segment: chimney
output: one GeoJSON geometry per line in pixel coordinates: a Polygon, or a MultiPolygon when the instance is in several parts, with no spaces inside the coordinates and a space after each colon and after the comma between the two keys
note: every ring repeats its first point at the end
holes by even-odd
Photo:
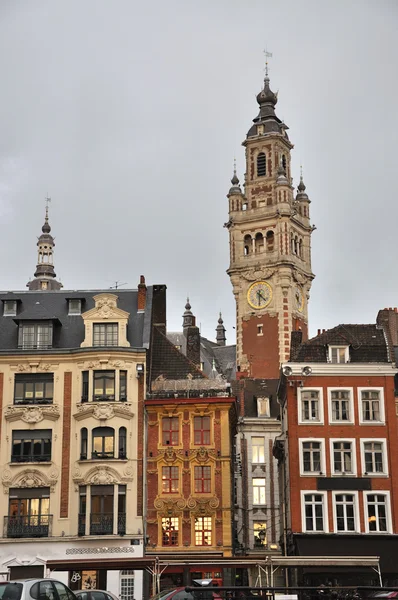
{"type": "Polygon", "coordinates": [[[188,359],[192,362],[198,367],[200,367],[200,333],[199,328],[195,325],[190,325],[184,330],[184,334],[186,337],[186,355],[188,359]]]}
{"type": "Polygon", "coordinates": [[[166,334],[166,289],[167,289],[166,285],[155,285],[151,288],[153,289],[152,304],[152,325],[157,327],[165,336],[166,334]]]}
{"type": "Polygon", "coordinates": [[[321,329],[318,329],[317,332],[317,336],[320,336],[321,334],[321,329]]]}
{"type": "Polygon", "coordinates": [[[137,300],[138,307],[137,305],[138,310],[145,310],[147,289],[145,282],[145,278],[142,274],[140,277],[140,282],[138,286],[138,302],[137,300]]]}

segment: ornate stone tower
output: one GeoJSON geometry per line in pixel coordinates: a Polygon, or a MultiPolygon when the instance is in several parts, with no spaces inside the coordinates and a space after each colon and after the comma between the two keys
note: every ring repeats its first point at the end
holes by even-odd
{"type": "Polygon", "coordinates": [[[246,150],[246,169],[243,193],[235,169],[228,195],[229,205],[229,220],[226,225],[230,236],[230,266],[227,272],[230,276],[236,301],[237,366],[239,371],[255,378],[278,378],[280,363],[289,359],[291,330],[301,329],[305,340],[307,335],[309,291],[314,277],[311,268],[311,234],[314,228],[310,225],[309,210],[310,201],[306,193],[302,177],[295,196],[292,184],[290,153],[293,147],[287,135],[287,127],[275,114],[277,96],[270,88],[267,70],[263,90],[256,96],[260,110],[251,127],[243,144],[246,150]]]}
{"type": "Polygon", "coordinates": [[[33,280],[27,283],[28,290],[58,290],[63,287],[61,283],[56,280],[56,274],[54,270],[53,259],[53,255],[55,243],[51,231],[48,218],[48,207],[47,205],[44,225],[42,227],[42,233],[38,239],[37,245],[38,247],[38,260],[33,280]]]}

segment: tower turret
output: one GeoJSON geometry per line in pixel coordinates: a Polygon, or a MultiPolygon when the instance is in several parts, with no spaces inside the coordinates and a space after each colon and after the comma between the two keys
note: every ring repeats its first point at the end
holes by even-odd
{"type": "Polygon", "coordinates": [[[287,134],[288,127],[274,112],[279,97],[271,90],[267,67],[263,88],[257,96],[259,111],[243,143],[246,153],[246,169],[243,196],[235,179],[228,195],[229,205],[229,220],[226,224],[230,238],[230,265],[228,269],[237,306],[237,364],[241,371],[253,377],[268,378],[279,378],[279,365],[290,357],[290,332],[299,328],[303,331],[303,338],[306,339],[308,319],[307,303],[313,275],[311,268],[311,245],[310,238],[312,231],[308,216],[308,197],[301,195],[306,191],[300,188],[295,200],[291,174],[291,151],[293,147],[287,134]]]}
{"type": "Polygon", "coordinates": [[[226,344],[226,330],[223,324],[223,321],[221,311],[219,314],[218,324],[216,328],[216,342],[218,346],[225,346],[226,344]]]}
{"type": "Polygon", "coordinates": [[[34,279],[28,282],[27,287],[31,290],[59,290],[64,286],[56,280],[56,274],[54,270],[53,259],[55,242],[51,232],[48,215],[48,204],[46,207],[45,221],[42,227],[42,233],[38,239],[37,245],[38,247],[38,256],[36,268],[34,275],[34,279]]]}

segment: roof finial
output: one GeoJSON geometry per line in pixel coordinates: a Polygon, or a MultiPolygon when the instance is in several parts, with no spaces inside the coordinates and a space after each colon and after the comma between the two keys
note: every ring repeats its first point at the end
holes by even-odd
{"type": "Polygon", "coordinates": [[[48,220],[48,208],[49,204],[51,201],[51,197],[48,196],[48,193],[45,199],[46,205],[46,214],[45,218],[47,222],[48,220]]]}
{"type": "Polygon", "coordinates": [[[236,157],[234,157],[234,176],[236,176],[236,157]]]}
{"type": "Polygon", "coordinates": [[[272,53],[268,52],[266,47],[266,49],[264,51],[266,61],[265,62],[265,77],[267,80],[268,76],[268,58],[270,58],[272,57],[272,53]]]}

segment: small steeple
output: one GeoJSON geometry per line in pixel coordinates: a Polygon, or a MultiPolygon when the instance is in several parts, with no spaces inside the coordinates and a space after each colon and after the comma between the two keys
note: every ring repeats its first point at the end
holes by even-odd
{"type": "Polygon", "coordinates": [[[183,329],[184,333],[186,332],[189,327],[197,325],[196,324],[196,320],[191,310],[191,306],[189,301],[189,297],[187,297],[187,302],[185,306],[185,311],[183,315],[183,329]]]}
{"type": "MultiPolygon", "coordinates": [[[[268,73],[268,63],[266,60],[266,65],[264,83],[263,89],[257,94],[257,99],[260,109],[258,116],[253,119],[253,123],[254,123],[248,132],[247,137],[250,137],[259,135],[259,131],[258,127],[262,125],[262,135],[279,133],[288,139],[286,131],[288,127],[283,121],[276,116],[275,111],[275,107],[278,101],[278,94],[272,91],[270,87],[270,81],[268,73]]],[[[266,53],[267,58],[271,53],[266,53]]]]}
{"type": "Polygon", "coordinates": [[[218,346],[225,346],[226,344],[226,330],[223,324],[223,321],[221,311],[219,314],[218,324],[216,328],[216,342],[218,346]]]}
{"type": "Polygon", "coordinates": [[[61,283],[55,280],[56,274],[54,270],[53,259],[53,253],[55,244],[53,236],[51,234],[51,227],[49,223],[48,210],[48,204],[51,200],[50,198],[46,198],[46,204],[45,220],[42,229],[42,233],[38,239],[37,245],[38,247],[38,257],[34,279],[28,282],[27,287],[31,290],[58,290],[63,287],[61,283]]]}
{"type": "Polygon", "coordinates": [[[300,182],[297,188],[298,191],[296,195],[296,200],[302,201],[306,201],[310,202],[309,198],[306,192],[306,187],[303,180],[303,173],[302,166],[300,166],[300,182]]]}
{"type": "Polygon", "coordinates": [[[229,191],[228,195],[240,194],[241,196],[242,192],[237,175],[236,168],[236,159],[234,159],[234,167],[233,176],[231,180],[232,186],[229,191]]]}
{"type": "Polygon", "coordinates": [[[288,185],[288,181],[286,176],[286,172],[281,158],[277,173],[277,178],[276,183],[280,185],[288,185]]]}

